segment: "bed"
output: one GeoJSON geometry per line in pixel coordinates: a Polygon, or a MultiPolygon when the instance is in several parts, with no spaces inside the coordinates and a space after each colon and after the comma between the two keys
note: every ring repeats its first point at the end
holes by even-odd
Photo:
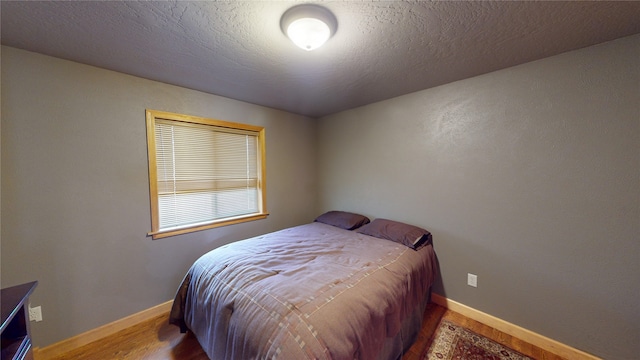
{"type": "Polygon", "coordinates": [[[317,218],[314,222],[232,243],[213,250],[201,257],[191,266],[178,289],[170,315],[170,323],[180,326],[182,331],[191,331],[211,359],[397,359],[411,346],[419,331],[437,269],[437,262],[428,230],[384,219],[375,219],[372,223],[365,216],[343,212],[328,212],[317,218]],[[359,221],[345,221],[350,217],[359,216],[359,221]]]}

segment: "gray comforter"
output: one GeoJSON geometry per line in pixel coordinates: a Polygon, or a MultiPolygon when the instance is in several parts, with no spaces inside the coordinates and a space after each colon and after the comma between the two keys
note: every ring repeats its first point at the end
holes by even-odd
{"type": "Polygon", "coordinates": [[[437,264],[431,243],[416,251],[401,244],[314,222],[226,245],[204,255],[192,265],[178,291],[171,313],[170,322],[192,331],[211,359],[376,359],[387,339],[398,337],[404,320],[424,302],[435,277],[437,264]]]}

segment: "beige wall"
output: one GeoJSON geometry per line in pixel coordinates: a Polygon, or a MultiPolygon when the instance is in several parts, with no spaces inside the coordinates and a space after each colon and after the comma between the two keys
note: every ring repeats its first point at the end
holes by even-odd
{"type": "Polygon", "coordinates": [[[366,106],[319,119],[319,142],[320,210],[345,209],[376,217],[388,217],[431,229],[441,268],[441,281],[435,292],[467,305],[569,345],[608,359],[633,359],[640,353],[640,240],[640,48],[640,35],[614,41],[366,106]],[[466,285],[467,272],[478,274],[478,289],[466,285]]]}
{"type": "Polygon", "coordinates": [[[223,244],[255,235],[311,221],[315,217],[316,185],[315,120],[288,113],[6,47],[2,47],[2,239],[1,278],[3,287],[38,279],[39,284],[32,298],[33,306],[42,306],[44,322],[32,323],[35,346],[45,346],[171,299],[189,265],[201,254],[223,244]],[[267,205],[271,216],[263,220],[158,240],[145,236],[150,227],[145,121],[145,108],[168,111],[258,125],[266,127],[267,175],[267,205]]]}

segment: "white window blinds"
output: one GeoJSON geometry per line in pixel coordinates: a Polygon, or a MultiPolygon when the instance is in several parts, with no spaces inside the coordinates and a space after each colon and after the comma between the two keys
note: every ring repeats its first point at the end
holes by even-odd
{"type": "MultiPolygon", "coordinates": [[[[156,183],[151,185],[153,234],[172,231],[178,229],[200,227],[210,224],[221,224],[239,222],[234,220],[257,215],[265,215],[264,210],[262,148],[261,128],[257,131],[252,130],[250,126],[220,126],[207,123],[206,119],[184,121],[165,117],[152,117],[153,141],[155,145],[150,157],[154,156],[155,169],[150,169],[150,179],[156,183]]],[[[210,122],[225,124],[219,120],[210,122]]]]}

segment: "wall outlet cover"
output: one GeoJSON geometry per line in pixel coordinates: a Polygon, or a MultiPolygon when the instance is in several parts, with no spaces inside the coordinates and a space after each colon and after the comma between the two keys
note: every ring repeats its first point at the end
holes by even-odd
{"type": "Polygon", "coordinates": [[[468,285],[473,287],[477,287],[477,275],[469,273],[468,274],[467,283],[468,285]]]}
{"type": "Polygon", "coordinates": [[[29,313],[29,320],[38,322],[42,321],[42,315],[41,306],[38,306],[33,308],[29,307],[28,311],[29,313]]]}

